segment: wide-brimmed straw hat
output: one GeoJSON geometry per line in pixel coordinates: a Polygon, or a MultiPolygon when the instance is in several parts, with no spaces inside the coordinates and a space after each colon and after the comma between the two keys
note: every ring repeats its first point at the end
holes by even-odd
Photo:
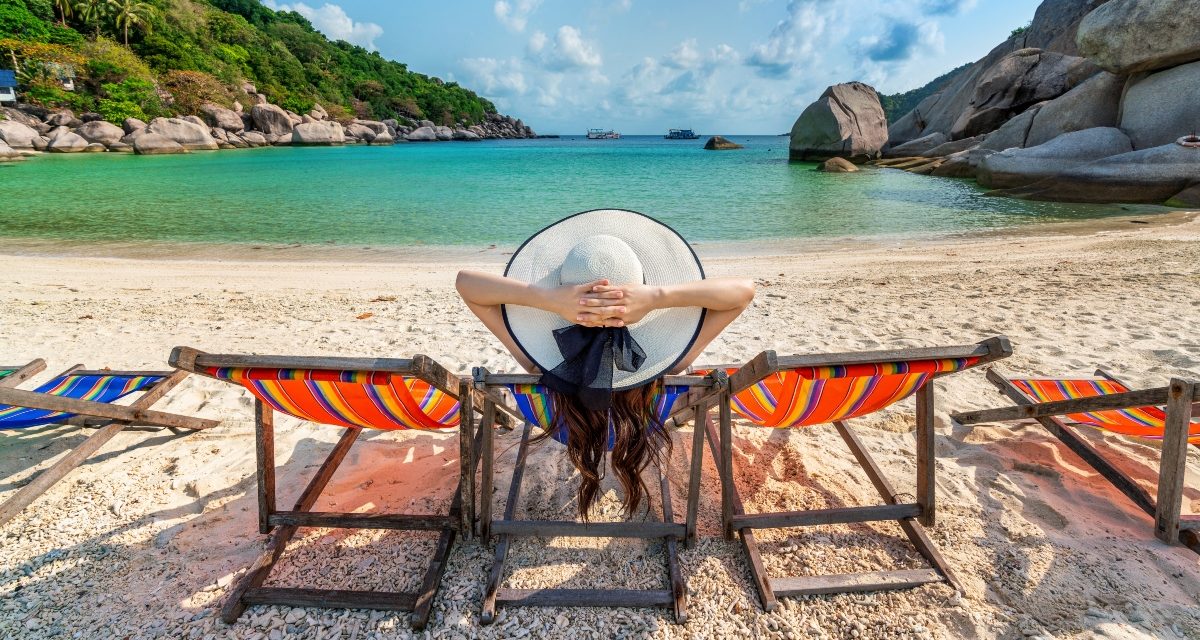
{"type": "MultiPolygon", "coordinates": [[[[705,278],[701,263],[689,244],[672,228],[648,216],[630,210],[606,209],[582,212],[553,223],[526,240],[510,259],[504,275],[547,288],[570,284],[580,284],[607,278],[613,286],[637,282],[649,285],[671,285],[705,278]]],[[[614,346],[613,357],[601,362],[602,374],[612,373],[609,391],[625,390],[648,384],[671,370],[693,346],[704,318],[704,309],[696,306],[653,310],[640,321],[625,328],[587,331],[590,340],[599,333],[625,350],[624,362],[614,346]],[[622,343],[632,337],[632,346],[622,343]]],[[[507,328],[520,348],[544,373],[561,372],[573,365],[563,351],[572,349],[564,342],[585,332],[555,313],[518,305],[503,305],[503,314],[507,328]]],[[[570,356],[581,361],[582,355],[571,352],[570,356]]]]}

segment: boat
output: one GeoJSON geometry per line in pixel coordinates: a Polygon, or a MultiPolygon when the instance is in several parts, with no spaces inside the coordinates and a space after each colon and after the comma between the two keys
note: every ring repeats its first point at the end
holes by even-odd
{"type": "Polygon", "coordinates": [[[700,137],[690,129],[670,129],[668,134],[663,138],[674,140],[688,140],[697,139],[700,137]]]}
{"type": "Polygon", "coordinates": [[[612,130],[596,129],[588,129],[587,134],[587,139],[620,139],[621,135],[619,133],[612,130]]]}

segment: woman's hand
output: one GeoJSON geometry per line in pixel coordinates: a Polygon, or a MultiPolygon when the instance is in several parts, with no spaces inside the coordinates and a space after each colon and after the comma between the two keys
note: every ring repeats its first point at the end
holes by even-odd
{"type": "Polygon", "coordinates": [[[580,304],[587,309],[583,314],[589,322],[603,323],[588,326],[625,326],[634,324],[642,320],[649,312],[654,310],[661,295],[661,288],[640,284],[632,284],[613,286],[605,283],[593,286],[590,292],[581,299],[580,304]]]}
{"type": "Polygon", "coordinates": [[[606,304],[588,304],[588,296],[597,288],[610,286],[607,278],[579,285],[565,285],[545,290],[548,301],[548,307],[567,321],[573,324],[596,327],[605,326],[621,326],[610,320],[623,308],[619,305],[614,304],[614,300],[608,300],[606,304]]]}

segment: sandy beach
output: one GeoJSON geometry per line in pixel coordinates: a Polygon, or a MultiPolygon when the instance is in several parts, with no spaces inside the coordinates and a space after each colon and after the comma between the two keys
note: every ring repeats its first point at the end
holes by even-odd
{"type": "MultiPolygon", "coordinates": [[[[942,379],[937,387],[938,523],[930,533],[965,586],[961,597],[945,584],[895,592],[788,598],[771,614],[761,613],[739,545],[720,538],[719,483],[710,457],[706,462],[698,547],[680,552],[690,597],[688,624],[674,625],[666,609],[504,609],[491,627],[478,624],[479,601],[491,560],[491,550],[475,541],[456,545],[427,632],[412,634],[405,614],[255,606],[233,627],[219,622],[214,613],[234,577],[260,552],[264,538],[256,531],[252,399],[238,387],[192,376],[155,408],[218,419],[221,427],[193,435],[127,430],[0,531],[0,638],[792,638],[1200,638],[1200,556],[1155,540],[1151,520],[1036,423],[951,426],[948,412],[1006,404],[978,370],[942,379]]],[[[1044,225],[1013,232],[935,241],[876,241],[744,256],[699,247],[709,274],[753,277],[759,285],[755,303],[711,347],[705,359],[739,363],[768,348],[783,354],[962,344],[1005,333],[1016,353],[998,366],[1010,372],[1087,375],[1102,364],[1139,386],[1160,386],[1172,376],[1200,378],[1200,221],[1190,214],[1172,213],[1093,225],[1044,225]]],[[[0,279],[0,360],[7,364],[45,357],[49,368],[34,383],[76,363],[119,369],[164,369],[170,348],[182,344],[213,352],[402,357],[420,352],[461,373],[475,365],[508,372],[515,364],[458,299],[452,284],[458,268],[503,269],[504,251],[486,249],[448,261],[389,256],[344,263],[328,257],[305,262],[301,251],[184,259],[30,255],[26,248],[0,246],[0,253],[16,253],[0,279]]],[[[831,426],[774,432],[735,422],[737,483],[749,511],[874,504],[878,497],[831,426]]],[[[317,507],[342,511],[443,509],[449,503],[458,466],[456,433],[364,433],[317,507]]],[[[271,581],[331,588],[412,588],[435,535],[306,529],[297,537],[271,581]]],[[[659,543],[562,539],[520,541],[512,550],[506,586],[661,586],[667,581],[659,543]]],[[[762,532],[766,564],[773,576],[920,567],[921,559],[891,523],[762,532]]],[[[0,500],[87,437],[86,429],[59,427],[0,432],[0,500]]],[[[853,423],[900,492],[915,490],[912,400],[853,423]]],[[[560,447],[551,441],[533,450],[525,483],[523,514],[563,518],[575,513],[573,472],[560,447]]],[[[290,502],[341,430],[286,418],[277,421],[281,502],[290,502]]],[[[1082,430],[1092,443],[1126,461],[1122,468],[1153,490],[1159,453],[1153,444],[1082,430]]],[[[683,512],[691,429],[676,433],[670,475],[677,515],[683,512]]],[[[495,505],[502,508],[518,434],[500,435],[501,464],[495,505]]],[[[1200,452],[1190,452],[1184,512],[1200,513],[1200,452]]],[[[599,519],[617,518],[617,489],[609,482],[599,519]]]]}

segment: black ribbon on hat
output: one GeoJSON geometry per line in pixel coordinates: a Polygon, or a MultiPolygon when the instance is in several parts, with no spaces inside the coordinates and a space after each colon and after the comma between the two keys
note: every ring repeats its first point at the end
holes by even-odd
{"type": "Polygon", "coordinates": [[[587,327],[579,325],[572,325],[552,331],[564,361],[550,371],[543,374],[539,383],[557,392],[578,397],[586,409],[603,412],[611,407],[614,367],[623,371],[632,372],[638,370],[646,358],[645,353],[626,327],[587,327]]]}

